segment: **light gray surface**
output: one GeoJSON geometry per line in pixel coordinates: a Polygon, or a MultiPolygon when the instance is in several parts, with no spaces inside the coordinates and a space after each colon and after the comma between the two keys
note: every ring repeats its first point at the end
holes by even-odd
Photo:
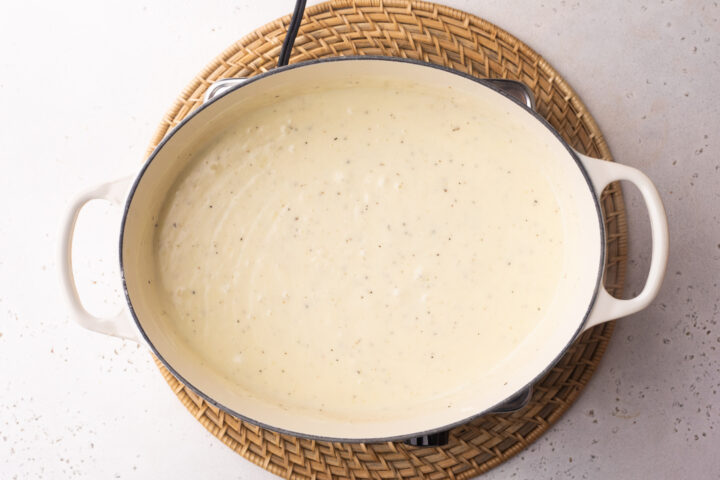
{"type": "MultiPolygon", "coordinates": [[[[183,408],[161,379],[147,352],[136,345],[84,331],[74,325],[60,295],[55,270],[55,236],[63,205],[75,192],[138,168],[158,120],[179,92],[204,64],[239,36],[291,9],[290,1],[257,2],[129,2],[111,4],[80,0],[54,3],[7,2],[0,17],[0,161],[3,168],[0,189],[0,478],[272,478],[209,435],[183,408]]],[[[715,90],[720,76],[720,9],[714,1],[614,2],[451,1],[446,3],[485,17],[528,43],[556,67],[580,95],[598,121],[617,160],[644,170],[656,183],[665,202],[670,223],[671,253],[667,279],[658,300],[646,311],[618,322],[612,343],[592,382],[565,416],[534,445],[484,478],[718,478],[720,433],[720,336],[719,319],[720,239],[720,98],[715,90]]],[[[84,290],[99,310],[112,311],[102,298],[118,286],[111,278],[113,212],[100,212],[104,230],[79,246],[99,248],[101,274],[84,290]]],[[[650,253],[647,222],[640,199],[628,194],[631,239],[630,292],[640,289],[650,253]]]]}

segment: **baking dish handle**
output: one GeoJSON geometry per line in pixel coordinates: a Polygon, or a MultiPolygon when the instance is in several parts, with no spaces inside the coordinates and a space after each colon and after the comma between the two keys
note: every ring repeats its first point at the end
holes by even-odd
{"type": "Polygon", "coordinates": [[[72,246],[75,227],[80,211],[90,200],[103,199],[118,205],[123,204],[130,184],[134,177],[127,177],[101,186],[79,195],[71,202],[68,210],[63,219],[62,230],[60,234],[58,262],[58,269],[61,277],[60,282],[64,289],[67,302],[77,323],[81,326],[89,330],[109,335],[140,342],[140,338],[132,318],[127,308],[123,307],[122,311],[113,317],[103,318],[97,317],[89,313],[84,307],[80,299],[75,280],[72,263],[72,246]]]}
{"type": "Polygon", "coordinates": [[[601,282],[601,286],[589,317],[584,328],[588,329],[601,323],[626,316],[637,312],[647,307],[659,292],[665,273],[668,258],[669,240],[667,220],[662,201],[656,188],[649,178],[639,170],[628,166],[589,157],[576,152],[589,175],[596,193],[600,197],[603,189],[611,182],[621,180],[631,181],[640,191],[648,211],[651,226],[652,242],[652,255],[649,272],[645,285],[640,293],[634,298],[625,300],[616,298],[609,294],[601,282]]]}

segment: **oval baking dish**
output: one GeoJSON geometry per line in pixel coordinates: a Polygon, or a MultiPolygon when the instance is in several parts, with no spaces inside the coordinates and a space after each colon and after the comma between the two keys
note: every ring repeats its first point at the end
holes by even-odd
{"type": "Polygon", "coordinates": [[[346,57],[308,62],[270,71],[220,92],[171,131],[150,156],[126,195],[126,183],[109,184],[81,196],[73,206],[62,249],[66,285],[86,327],[125,337],[140,337],[176,377],[211,403],[239,417],[274,430],[312,438],[362,442],[404,439],[447,429],[493,409],[522,392],[554,364],[579,334],[594,325],[640,311],[656,296],[664,275],[668,246],[666,218],[658,193],[646,176],[631,167],[587,157],[573,150],[537,113],[487,82],[430,64],[384,57],[346,57]],[[125,202],[120,239],[120,261],[131,324],[118,319],[96,320],[82,310],[74,284],[69,256],[76,213],[92,197],[125,202]],[[630,180],[641,190],[652,223],[653,255],[646,285],[638,297],[628,300],[613,299],[602,286],[605,236],[598,197],[608,182],[630,180]],[[199,304],[195,293],[207,294],[216,275],[243,276],[245,266],[261,257],[265,263],[253,275],[273,273],[277,296],[269,299],[261,281],[222,284],[245,286],[213,294],[215,303],[235,302],[236,309],[266,307],[268,317],[245,316],[246,336],[224,323],[214,323],[207,298],[199,304]],[[189,237],[198,244],[220,238],[206,233],[227,224],[226,215],[253,223],[267,234],[260,241],[242,224],[223,248],[208,247],[195,257],[188,245],[178,247],[183,254],[163,256],[163,246],[189,237]],[[435,286],[432,308],[445,313],[431,323],[413,315],[421,295],[404,298],[433,267],[444,286],[435,286]],[[350,120],[335,133],[322,138],[316,129],[331,129],[329,119],[354,118],[362,104],[383,118],[395,115],[402,120],[395,128],[373,128],[350,120]],[[284,214],[293,177],[304,187],[346,182],[321,199],[303,193],[292,196],[318,226],[315,231],[301,214],[284,214]],[[229,168],[254,189],[234,203],[211,203],[207,192],[227,185],[229,168]],[[388,279],[362,291],[385,298],[386,315],[379,304],[365,311],[372,316],[363,327],[364,295],[359,291],[361,262],[373,263],[367,270],[388,279]],[[216,349],[192,347],[193,324],[182,327],[179,317],[190,312],[209,329],[216,349]],[[217,178],[195,172],[196,165],[238,142],[248,149],[216,164],[217,178]],[[461,178],[449,170],[431,170],[429,157],[461,163],[484,162],[482,168],[461,178]],[[264,145],[278,147],[257,170],[233,170],[264,145]],[[420,215],[454,227],[450,234],[440,227],[411,230],[402,220],[420,215]],[[362,217],[363,194],[379,195],[384,204],[371,217],[362,217]],[[311,297],[320,310],[315,316],[302,313],[310,304],[288,306],[295,291],[311,297]],[[183,262],[204,273],[196,293],[184,279],[189,273],[183,262]],[[288,346],[306,339],[311,348],[286,361],[288,346]],[[179,198],[191,206],[185,222],[173,220],[179,198]],[[361,167],[334,167],[330,157],[365,162],[361,167]],[[468,114],[468,120],[454,126],[452,108],[468,114]],[[497,202],[489,210],[482,188],[491,189],[497,202]],[[463,200],[485,203],[453,214],[463,200]],[[402,225],[408,235],[423,231],[422,240],[402,240],[402,225]],[[414,195],[404,204],[396,194],[405,187],[414,195]],[[442,231],[445,250],[436,249],[435,230],[442,231]],[[443,391],[431,390],[424,382],[435,377],[443,391]],[[463,335],[451,332],[454,320],[462,319],[463,335]],[[319,142],[313,154],[301,155],[308,142],[319,142]],[[295,390],[278,388],[284,373],[295,390]],[[265,123],[256,133],[247,122],[259,119],[265,123]],[[290,107],[296,110],[295,122],[284,123],[290,107]],[[449,144],[467,142],[466,155],[449,144]],[[416,261],[409,252],[437,257],[416,261]],[[522,332],[511,342],[513,321],[522,332]],[[373,346],[354,348],[355,337],[373,346]],[[446,355],[441,371],[435,349],[446,355]],[[339,345],[336,352],[323,352],[321,346],[339,345]],[[319,242],[323,254],[306,250],[319,242]],[[296,129],[307,128],[305,145],[296,129]],[[354,249],[349,246],[357,238],[366,243],[354,249]],[[270,169],[281,181],[267,181],[270,169]],[[396,154],[387,149],[406,141],[396,154]],[[473,268],[474,254],[485,264],[473,268]],[[398,99],[372,94],[394,92],[398,99]],[[522,319],[534,319],[532,324],[521,328],[522,319]],[[236,347],[235,356],[218,356],[236,347]],[[472,187],[458,194],[465,180],[472,187]],[[445,291],[448,305],[436,296],[445,291]],[[435,341],[423,325],[434,328],[435,341]],[[401,97],[413,94],[412,104],[401,97]]]}

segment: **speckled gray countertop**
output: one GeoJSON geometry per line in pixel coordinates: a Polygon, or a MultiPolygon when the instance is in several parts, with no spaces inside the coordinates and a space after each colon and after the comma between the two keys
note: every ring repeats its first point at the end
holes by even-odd
{"type": "MultiPolygon", "coordinates": [[[[205,63],[241,35],[291,9],[291,1],[247,2],[131,1],[115,4],[77,0],[41,5],[16,1],[4,6],[0,22],[0,89],[4,104],[0,122],[1,200],[0,231],[0,478],[273,478],[226,448],[189,415],[164,383],[146,350],[135,344],[86,332],[75,325],[60,296],[55,269],[56,232],[63,206],[76,191],[137,169],[158,120],[182,88],[205,63]]],[[[617,161],[640,168],[652,178],[664,199],[670,223],[671,251],[667,278],[658,298],[646,311],[618,322],[612,342],[591,383],[562,419],[531,447],[484,478],[720,478],[720,408],[720,288],[720,97],[715,90],[720,77],[720,9],[716,1],[636,1],[587,2],[451,1],[445,2],[495,22],[535,48],[570,82],[596,118],[617,161]]],[[[96,207],[100,228],[82,246],[99,250],[81,261],[96,268],[83,291],[98,311],[108,312],[119,305],[112,261],[113,226],[118,212],[96,207]]],[[[626,189],[630,234],[629,295],[641,288],[650,255],[648,222],[640,198],[633,189],[626,189]]]]}

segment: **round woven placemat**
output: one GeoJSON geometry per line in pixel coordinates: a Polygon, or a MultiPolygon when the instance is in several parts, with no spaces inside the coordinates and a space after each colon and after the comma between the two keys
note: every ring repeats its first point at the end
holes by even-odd
{"type": "MultiPolygon", "coordinates": [[[[412,447],[401,443],[357,444],[333,443],[300,439],[266,430],[239,420],[210,405],[187,389],[155,359],[165,379],[185,406],[210,432],[243,457],[280,476],[297,479],[355,478],[360,479],[414,478],[431,479],[467,479],[493,468],[528,446],[552,425],[573,402],[589,380],[605,350],[613,328],[613,323],[606,323],[584,333],[550,372],[535,385],[531,402],[522,410],[509,414],[487,415],[451,431],[449,445],[438,447],[412,447]]],[[[407,57],[439,64],[477,76],[519,80],[531,87],[535,95],[538,111],[576,149],[591,156],[611,160],[611,155],[598,127],[576,94],[550,65],[526,45],[496,26],[468,13],[430,3],[401,1],[340,0],[309,7],[306,11],[290,63],[322,57],[349,55],[381,55],[407,57]]],[[[290,16],[286,16],[256,30],[228,48],[208,65],[186,88],[163,120],[151,144],[153,149],[170,129],[201,103],[203,94],[210,84],[221,78],[251,76],[274,68],[290,16]]],[[[605,285],[612,294],[621,295],[625,276],[627,241],[627,227],[622,195],[619,185],[612,185],[605,190],[602,200],[607,230],[607,257],[605,285]]]]}

